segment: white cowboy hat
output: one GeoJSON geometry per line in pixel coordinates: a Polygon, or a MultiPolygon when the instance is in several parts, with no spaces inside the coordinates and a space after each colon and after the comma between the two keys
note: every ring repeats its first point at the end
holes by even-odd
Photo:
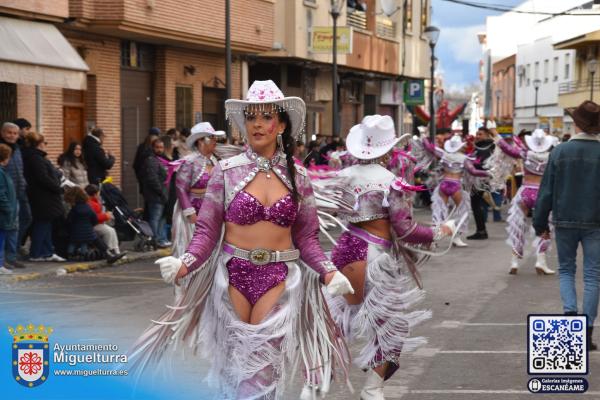
{"type": "Polygon", "coordinates": [[[486,128],[489,129],[496,129],[497,127],[495,121],[489,120],[486,123],[486,128]]]}
{"type": "Polygon", "coordinates": [[[389,152],[401,139],[396,137],[394,123],[390,116],[372,115],[364,117],[361,123],[352,127],[346,139],[346,146],[349,153],[356,158],[364,160],[374,159],[382,156],[389,152]]]}
{"type": "Polygon", "coordinates": [[[459,135],[455,135],[450,139],[446,140],[444,144],[444,150],[449,153],[454,153],[460,150],[466,143],[462,141],[462,139],[459,135]]]}
{"type": "Polygon", "coordinates": [[[304,130],[306,107],[304,101],[298,97],[285,97],[281,91],[272,80],[254,81],[249,89],[245,100],[230,99],[225,101],[226,118],[231,121],[242,134],[246,136],[245,119],[245,110],[250,105],[269,105],[273,104],[280,108],[287,113],[290,119],[291,127],[291,133],[295,141],[299,139],[304,130]]]}
{"type": "Polygon", "coordinates": [[[189,148],[193,148],[198,140],[204,137],[211,136],[224,136],[226,132],[222,131],[216,131],[209,122],[201,122],[191,127],[191,134],[186,140],[186,144],[189,148]]]}
{"type": "Polygon", "coordinates": [[[548,151],[552,146],[556,144],[556,138],[546,134],[544,130],[540,129],[535,129],[531,135],[524,136],[526,143],[530,150],[537,153],[542,153],[548,151]]]}

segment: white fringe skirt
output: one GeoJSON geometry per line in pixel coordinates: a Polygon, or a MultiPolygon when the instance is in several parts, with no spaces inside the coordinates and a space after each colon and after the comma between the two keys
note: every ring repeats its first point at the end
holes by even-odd
{"type": "MultiPolygon", "coordinates": [[[[469,214],[470,206],[469,202],[470,198],[469,193],[464,190],[461,190],[462,196],[462,201],[457,206],[451,197],[448,200],[446,204],[440,194],[440,185],[438,185],[434,191],[432,197],[432,220],[434,225],[438,225],[443,223],[448,219],[450,214],[452,213],[452,218],[458,221],[460,221],[462,217],[469,214]],[[449,206],[452,204],[454,209],[449,206]]],[[[464,218],[464,222],[457,227],[459,234],[465,234],[468,230],[469,217],[464,218]]]]}
{"type": "Polygon", "coordinates": [[[173,240],[172,255],[175,257],[179,257],[184,254],[192,238],[195,227],[194,224],[190,223],[187,218],[183,214],[183,212],[178,199],[175,204],[172,219],[172,236],[173,240]]]}
{"type": "MultiPolygon", "coordinates": [[[[527,190],[537,190],[537,186],[533,185],[522,185],[513,198],[508,212],[506,229],[508,236],[506,243],[510,246],[514,254],[521,258],[524,257],[524,249],[529,229],[529,236],[535,237],[532,244],[536,254],[544,253],[549,250],[551,242],[552,241],[535,236],[535,232],[524,211],[522,206],[524,203],[523,193],[527,190]]],[[[550,227],[552,230],[552,223],[550,227]]]]}
{"type": "Polygon", "coordinates": [[[282,399],[290,376],[294,376],[299,360],[304,379],[313,383],[318,383],[322,392],[328,392],[331,379],[340,369],[348,385],[347,370],[349,354],[341,334],[330,315],[320,288],[318,276],[299,260],[295,262],[287,262],[288,270],[285,291],[272,309],[258,325],[241,322],[231,303],[228,291],[229,283],[226,265],[232,256],[217,250],[210,260],[183,283],[184,289],[176,304],[144,332],[131,349],[134,369],[143,370],[151,363],[160,362],[168,347],[176,347],[179,343],[195,352],[198,348],[204,357],[211,361],[211,368],[206,382],[218,392],[217,399],[282,399]]]}
{"type": "Polygon", "coordinates": [[[334,318],[348,343],[359,341],[365,342],[358,356],[353,361],[355,365],[364,370],[375,368],[387,362],[391,363],[395,366],[386,370],[386,380],[397,368],[398,360],[402,351],[410,351],[427,342],[423,337],[409,337],[411,327],[431,317],[431,310],[409,311],[411,307],[423,299],[425,294],[423,290],[416,287],[413,279],[402,267],[401,262],[384,247],[373,243],[368,243],[367,266],[365,280],[364,301],[357,305],[349,305],[342,296],[327,299],[334,318]]]}

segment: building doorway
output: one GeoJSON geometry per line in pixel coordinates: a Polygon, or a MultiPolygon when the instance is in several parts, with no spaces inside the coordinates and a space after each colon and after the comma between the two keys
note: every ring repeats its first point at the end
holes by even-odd
{"type": "Polygon", "coordinates": [[[121,74],[121,121],[122,143],[122,179],[121,186],[125,197],[131,207],[143,207],[143,201],[133,167],[133,163],[138,144],[145,139],[152,123],[152,76],[151,72],[122,69],[121,74]]]}

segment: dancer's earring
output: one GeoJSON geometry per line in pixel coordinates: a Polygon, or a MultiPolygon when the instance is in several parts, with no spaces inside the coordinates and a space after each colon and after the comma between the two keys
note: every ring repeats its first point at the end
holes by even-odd
{"type": "Polygon", "coordinates": [[[285,153],[283,145],[282,132],[280,132],[277,136],[277,145],[279,149],[282,153],[285,153]]]}

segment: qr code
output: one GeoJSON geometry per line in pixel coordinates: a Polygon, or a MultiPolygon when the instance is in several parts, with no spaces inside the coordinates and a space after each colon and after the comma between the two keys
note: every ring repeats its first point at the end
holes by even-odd
{"type": "Polygon", "coordinates": [[[528,374],[587,374],[588,370],[587,361],[586,330],[587,316],[542,315],[528,315],[528,374]]]}

